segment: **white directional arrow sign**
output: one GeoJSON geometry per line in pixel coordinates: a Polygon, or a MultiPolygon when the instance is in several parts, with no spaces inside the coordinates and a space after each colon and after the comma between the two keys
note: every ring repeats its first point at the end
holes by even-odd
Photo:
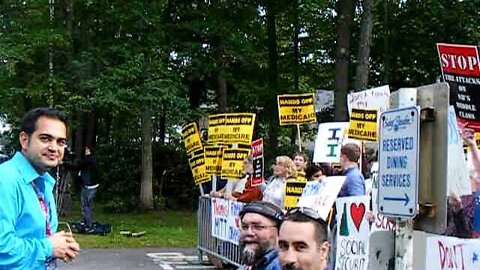
{"type": "Polygon", "coordinates": [[[419,107],[410,107],[386,111],[380,115],[379,160],[378,182],[379,186],[378,195],[378,209],[381,214],[392,217],[401,217],[412,218],[417,214],[418,194],[419,154],[419,133],[420,129],[419,114],[419,107]]]}

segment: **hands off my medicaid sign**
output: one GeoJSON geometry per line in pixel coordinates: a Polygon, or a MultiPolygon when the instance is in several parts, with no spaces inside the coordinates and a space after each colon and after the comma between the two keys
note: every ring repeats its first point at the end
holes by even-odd
{"type": "Polygon", "coordinates": [[[313,93],[307,94],[291,94],[279,95],[277,96],[279,116],[280,125],[302,124],[307,123],[316,123],[315,102],[315,97],[313,93]]]}
{"type": "Polygon", "coordinates": [[[195,151],[203,148],[202,143],[196,122],[192,122],[187,124],[182,127],[182,136],[187,154],[189,154],[195,151]]]}
{"type": "Polygon", "coordinates": [[[417,106],[386,111],[380,115],[379,160],[379,168],[378,177],[379,181],[378,200],[378,208],[380,213],[386,216],[411,218],[415,216],[417,212],[418,197],[419,151],[419,133],[420,129],[419,120],[419,108],[417,106]]]}

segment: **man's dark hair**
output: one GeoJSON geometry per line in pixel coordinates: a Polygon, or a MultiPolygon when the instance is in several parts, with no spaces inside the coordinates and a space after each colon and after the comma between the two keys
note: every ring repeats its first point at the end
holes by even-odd
{"type": "Polygon", "coordinates": [[[328,176],[332,175],[331,174],[331,168],[326,164],[322,164],[318,163],[316,164],[312,164],[308,166],[305,173],[306,173],[306,177],[309,181],[313,175],[319,171],[321,171],[323,175],[328,176]]]}
{"type": "Polygon", "coordinates": [[[286,221],[299,222],[308,223],[312,223],[314,226],[315,231],[314,232],[315,241],[317,242],[317,246],[320,247],[323,243],[328,241],[328,227],[327,223],[323,220],[319,219],[314,219],[302,213],[298,212],[290,214],[287,214],[285,217],[282,223],[286,221]]]}
{"type": "Polygon", "coordinates": [[[35,132],[36,128],[36,123],[40,117],[48,117],[46,118],[56,119],[62,121],[67,127],[68,121],[68,117],[64,113],[57,110],[53,108],[41,107],[39,108],[35,108],[27,112],[24,116],[21,123],[21,127],[20,131],[26,133],[30,136],[35,132]]]}
{"type": "Polygon", "coordinates": [[[347,159],[352,162],[358,162],[360,157],[361,151],[360,147],[357,144],[353,143],[347,143],[341,147],[341,153],[342,155],[346,155],[347,159]]]}

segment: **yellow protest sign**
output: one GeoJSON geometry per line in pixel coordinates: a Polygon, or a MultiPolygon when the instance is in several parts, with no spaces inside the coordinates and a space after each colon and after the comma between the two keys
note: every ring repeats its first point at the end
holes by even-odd
{"type": "Polygon", "coordinates": [[[231,144],[235,143],[239,143],[250,144],[252,140],[254,124],[255,124],[255,114],[249,113],[229,113],[227,114],[218,114],[209,116],[208,142],[212,144],[225,143],[231,144]]]}
{"type": "Polygon", "coordinates": [[[255,120],[255,114],[249,113],[230,113],[226,115],[225,126],[224,131],[225,133],[224,138],[224,142],[233,143],[242,143],[250,145],[251,141],[252,141],[253,131],[255,120]]]}
{"type": "Polygon", "coordinates": [[[352,108],[352,110],[348,132],[348,138],[356,139],[366,141],[377,141],[378,137],[378,127],[377,122],[378,110],[368,110],[362,109],[352,108]]]}
{"type": "Polygon", "coordinates": [[[285,210],[288,210],[292,208],[296,207],[297,203],[303,192],[303,190],[306,184],[306,181],[299,181],[291,179],[287,179],[286,183],[284,201],[284,206],[285,210]]]}
{"type": "Polygon", "coordinates": [[[222,158],[223,150],[226,147],[220,146],[206,146],[204,147],[205,155],[205,159],[206,173],[209,175],[220,175],[221,173],[222,158]]]}
{"type": "Polygon", "coordinates": [[[224,141],[222,136],[224,133],[225,121],[226,119],[225,114],[217,114],[213,115],[209,115],[208,122],[208,143],[213,144],[223,143],[224,141]]]}
{"type": "Polygon", "coordinates": [[[292,94],[278,95],[277,98],[279,115],[280,125],[300,124],[307,123],[316,123],[316,116],[314,102],[315,104],[315,98],[313,93],[306,94],[292,94]]]}
{"type": "Polygon", "coordinates": [[[202,183],[210,181],[210,177],[206,172],[204,153],[203,149],[201,150],[196,151],[189,157],[189,162],[195,184],[198,185],[202,183]]]}
{"type": "Polygon", "coordinates": [[[187,154],[197,150],[202,149],[202,144],[200,134],[198,130],[196,122],[192,122],[187,124],[182,127],[182,136],[187,154]]]}
{"type": "Polygon", "coordinates": [[[239,179],[243,176],[244,168],[243,164],[243,160],[249,156],[250,151],[246,149],[224,149],[223,152],[222,160],[221,177],[231,179],[239,179]]]}

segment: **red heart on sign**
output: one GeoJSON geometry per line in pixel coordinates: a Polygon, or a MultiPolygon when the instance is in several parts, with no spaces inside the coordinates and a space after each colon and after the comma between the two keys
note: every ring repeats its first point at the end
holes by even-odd
{"type": "Polygon", "coordinates": [[[357,204],[356,203],[352,203],[350,207],[350,214],[354,223],[354,224],[357,229],[358,232],[360,227],[360,226],[364,216],[365,216],[365,207],[364,203],[360,203],[357,207],[357,204]]]}

